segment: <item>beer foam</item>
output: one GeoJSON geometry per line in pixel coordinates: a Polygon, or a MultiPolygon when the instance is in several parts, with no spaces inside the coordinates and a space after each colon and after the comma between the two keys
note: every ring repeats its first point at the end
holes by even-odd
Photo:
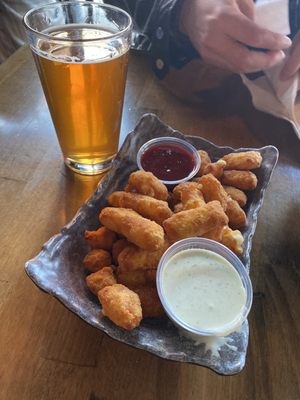
{"type": "Polygon", "coordinates": [[[48,52],[41,50],[34,49],[35,53],[40,56],[50,60],[55,61],[66,63],[78,63],[82,62],[80,58],[75,56],[62,55],[60,54],[56,55],[50,52],[48,52]]]}
{"type": "Polygon", "coordinates": [[[89,27],[82,25],[73,24],[72,26],[68,25],[64,27],[60,26],[43,31],[43,33],[49,35],[49,39],[39,39],[33,50],[36,54],[50,60],[65,63],[80,63],[84,64],[89,63],[98,63],[103,62],[120,57],[129,49],[129,43],[121,37],[108,38],[115,32],[104,30],[100,30],[101,27],[95,26],[89,27]]]}

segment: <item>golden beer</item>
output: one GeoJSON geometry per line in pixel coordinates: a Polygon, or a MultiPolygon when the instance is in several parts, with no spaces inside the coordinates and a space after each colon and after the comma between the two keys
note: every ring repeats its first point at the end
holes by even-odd
{"type": "Polygon", "coordinates": [[[68,1],[49,4],[29,11],[24,17],[24,22],[45,95],[55,128],[66,165],[77,172],[85,174],[96,174],[105,171],[110,165],[118,149],[120,127],[123,104],[132,23],[129,15],[116,7],[90,2],[68,1]]]}
{"type": "MultiPolygon", "coordinates": [[[[63,154],[69,162],[91,165],[105,162],[111,160],[116,153],[118,148],[119,136],[127,67],[128,53],[120,55],[116,53],[115,49],[104,49],[93,45],[89,50],[90,54],[84,55],[79,53],[86,50],[77,46],[71,47],[71,54],[69,47],[60,47],[51,51],[51,55],[47,59],[44,55],[34,54],[41,81],[63,154]],[[72,57],[75,61],[78,54],[80,55],[80,62],[64,62],[64,58],[69,61],[72,57]]],[[[81,28],[81,37],[88,30],[81,28]]],[[[66,28],[65,32],[71,35],[70,29],[66,28]]],[[[41,48],[44,54],[43,48],[44,43],[42,41],[41,48]]],[[[59,29],[59,35],[64,34],[59,29]]],[[[53,31],[52,36],[58,35],[53,31]]],[[[77,26],[76,33],[80,30],[77,26]]],[[[108,32],[102,31],[104,35],[108,32]]]]}

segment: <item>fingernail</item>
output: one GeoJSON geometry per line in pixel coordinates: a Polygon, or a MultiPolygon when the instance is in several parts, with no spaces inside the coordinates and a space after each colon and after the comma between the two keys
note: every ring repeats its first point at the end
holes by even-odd
{"type": "Polygon", "coordinates": [[[282,39],[282,43],[285,48],[286,48],[290,47],[292,43],[291,39],[287,36],[283,36],[282,39]]]}

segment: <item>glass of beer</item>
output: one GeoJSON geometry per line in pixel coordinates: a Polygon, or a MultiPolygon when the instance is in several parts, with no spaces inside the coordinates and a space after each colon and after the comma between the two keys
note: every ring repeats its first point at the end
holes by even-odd
{"type": "Polygon", "coordinates": [[[79,1],[63,1],[44,5],[30,10],[24,17],[24,23],[43,88],[66,165],[75,172],[88,175],[94,175],[106,171],[110,166],[118,148],[123,103],[132,25],[131,17],[124,11],[116,7],[99,3],[79,1]]]}

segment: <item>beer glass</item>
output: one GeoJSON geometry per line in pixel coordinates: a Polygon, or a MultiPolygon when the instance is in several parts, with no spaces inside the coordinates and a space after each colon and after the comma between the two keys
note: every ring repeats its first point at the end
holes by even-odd
{"type": "Polygon", "coordinates": [[[63,1],[44,5],[28,11],[24,17],[24,24],[48,105],[66,165],[74,171],[82,174],[91,175],[102,173],[109,168],[118,148],[119,136],[123,103],[132,25],[131,17],[124,11],[116,7],[99,3],[79,1],[63,1]]]}

